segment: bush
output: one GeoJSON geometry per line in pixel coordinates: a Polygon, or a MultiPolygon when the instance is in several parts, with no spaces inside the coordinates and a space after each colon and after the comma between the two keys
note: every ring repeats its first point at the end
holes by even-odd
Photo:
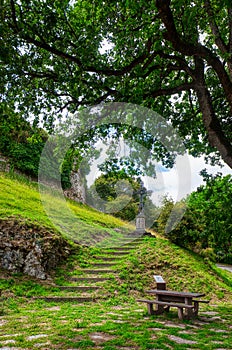
{"type": "Polygon", "coordinates": [[[0,143],[0,152],[4,155],[8,157],[11,165],[12,169],[16,168],[24,173],[33,177],[37,177],[38,173],[39,162],[41,153],[48,136],[46,132],[39,128],[35,128],[30,125],[30,123],[25,120],[19,115],[8,110],[0,109],[0,132],[1,136],[0,143]]]}
{"type": "Polygon", "coordinates": [[[110,213],[116,217],[129,221],[133,220],[138,213],[138,203],[139,201],[138,194],[135,194],[139,187],[139,182],[130,177],[116,173],[108,175],[104,173],[96,179],[94,184],[91,188],[90,193],[90,202],[99,210],[105,211],[110,213]]]}
{"type": "MultiPolygon", "coordinates": [[[[38,174],[41,154],[45,144],[48,139],[48,134],[42,128],[34,127],[20,115],[13,112],[6,108],[4,109],[1,105],[0,112],[0,152],[9,159],[12,170],[16,169],[27,175],[37,178],[38,174]]],[[[60,169],[61,175],[61,180],[63,188],[67,188],[71,186],[70,180],[70,176],[73,166],[73,159],[76,154],[72,148],[66,154],[60,169]]],[[[51,153],[47,155],[48,161],[45,172],[49,173],[49,178],[56,180],[54,170],[57,161],[55,153],[55,146],[51,148],[51,153]]]]}
{"type": "Polygon", "coordinates": [[[202,249],[200,253],[200,255],[206,259],[210,259],[208,260],[215,262],[216,260],[216,255],[213,248],[204,248],[206,249],[202,249]]]}
{"type": "Polygon", "coordinates": [[[206,184],[201,186],[187,198],[186,202],[188,206],[180,223],[171,231],[165,230],[166,226],[164,221],[171,221],[170,216],[174,203],[166,198],[164,202],[163,210],[158,220],[158,230],[173,242],[181,246],[192,250],[210,259],[226,263],[232,263],[232,200],[232,177],[228,175],[224,177],[219,176],[207,178],[206,184]]]}

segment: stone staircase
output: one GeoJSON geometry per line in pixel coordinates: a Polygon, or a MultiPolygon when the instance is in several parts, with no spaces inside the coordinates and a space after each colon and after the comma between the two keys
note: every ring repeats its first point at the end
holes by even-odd
{"type": "Polygon", "coordinates": [[[100,253],[94,256],[91,261],[91,266],[81,269],[79,268],[73,271],[72,276],[65,281],[65,285],[55,285],[50,296],[44,297],[38,297],[42,299],[48,302],[76,302],[80,303],[85,302],[96,302],[96,301],[107,297],[107,292],[104,288],[104,286],[117,278],[117,274],[120,268],[120,263],[126,260],[128,254],[139,246],[143,240],[143,238],[137,238],[132,241],[126,241],[121,247],[106,248],[102,249],[100,253]]]}

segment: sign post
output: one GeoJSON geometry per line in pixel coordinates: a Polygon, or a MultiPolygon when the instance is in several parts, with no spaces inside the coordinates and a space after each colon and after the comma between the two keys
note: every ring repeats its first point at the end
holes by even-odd
{"type": "Polygon", "coordinates": [[[156,284],[156,289],[159,290],[166,290],[166,283],[163,279],[162,276],[158,275],[154,275],[153,277],[154,277],[156,284]]]}

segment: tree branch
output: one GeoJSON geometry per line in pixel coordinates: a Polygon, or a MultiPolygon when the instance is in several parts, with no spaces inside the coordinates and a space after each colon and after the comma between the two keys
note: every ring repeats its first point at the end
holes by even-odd
{"type": "Polygon", "coordinates": [[[149,70],[142,76],[144,77],[148,76],[150,73],[156,69],[163,69],[168,68],[170,72],[171,71],[182,70],[189,74],[192,77],[194,74],[194,69],[190,68],[186,61],[186,60],[179,56],[175,55],[171,55],[167,54],[162,51],[156,51],[147,60],[142,68],[143,71],[147,70],[146,69],[156,56],[158,56],[167,60],[167,59],[171,61],[172,63],[164,65],[154,65],[149,68],[149,70]],[[179,65],[179,66],[173,64],[174,59],[179,65]]]}
{"type": "Polygon", "coordinates": [[[181,85],[174,87],[162,89],[158,89],[147,93],[143,95],[143,98],[151,97],[168,96],[179,93],[183,91],[188,91],[195,88],[195,83],[193,82],[189,82],[191,83],[185,83],[181,85]]]}
{"type": "Polygon", "coordinates": [[[27,75],[33,78],[46,79],[48,79],[54,81],[58,81],[58,77],[57,74],[56,74],[52,72],[44,72],[28,71],[23,71],[23,74],[26,75],[27,75]]]}
{"type": "Polygon", "coordinates": [[[228,49],[229,53],[231,53],[232,55],[232,7],[229,7],[228,10],[229,27],[229,51],[228,49]]]}
{"type": "Polygon", "coordinates": [[[172,13],[170,7],[170,0],[156,0],[156,5],[159,11],[160,17],[163,22],[165,26],[167,31],[164,37],[173,44],[174,49],[183,54],[189,56],[198,56],[206,60],[208,64],[212,66],[216,73],[222,85],[225,92],[226,97],[232,109],[232,83],[219,58],[206,47],[199,43],[195,44],[185,42],[179,35],[176,29],[172,13]]]}
{"type": "Polygon", "coordinates": [[[218,27],[216,23],[214,18],[214,14],[211,5],[210,0],[205,0],[204,3],[205,8],[208,15],[209,20],[209,24],[213,35],[214,35],[216,44],[223,54],[228,52],[228,49],[225,43],[220,34],[219,28],[218,27]]]}
{"type": "Polygon", "coordinates": [[[128,73],[139,64],[144,62],[148,55],[147,53],[143,53],[143,54],[133,59],[130,64],[127,65],[121,69],[117,70],[111,69],[112,68],[106,69],[108,68],[99,69],[93,66],[87,66],[86,69],[88,71],[99,74],[103,74],[107,76],[121,76],[126,74],[127,73],[128,73]]]}
{"type": "MultiPolygon", "coordinates": [[[[231,25],[232,27],[232,22],[231,15],[232,17],[232,12],[231,10],[230,12],[228,8],[228,16],[229,34],[229,42],[227,46],[220,34],[219,28],[218,27],[214,18],[214,14],[211,5],[210,0],[205,0],[205,5],[206,11],[208,14],[209,19],[209,23],[212,33],[213,34],[215,38],[215,42],[221,52],[225,54],[228,54],[230,49],[231,44],[230,41],[230,35],[232,35],[232,30],[231,25]]],[[[227,61],[230,78],[232,81],[232,62],[231,58],[229,58],[225,60],[227,61]]]]}
{"type": "Polygon", "coordinates": [[[15,4],[13,0],[9,1],[11,2],[11,9],[13,21],[15,27],[17,31],[18,32],[19,32],[19,28],[18,26],[16,13],[15,4]]]}
{"type": "Polygon", "coordinates": [[[68,60],[73,62],[79,66],[80,67],[82,67],[82,63],[78,58],[71,55],[65,52],[55,48],[51,46],[45,42],[42,42],[38,40],[33,38],[26,34],[23,34],[22,37],[24,39],[29,43],[33,44],[37,47],[41,48],[59,57],[61,57],[68,60]]]}
{"type": "MultiPolygon", "coordinates": [[[[208,139],[211,146],[216,148],[220,153],[224,161],[232,168],[232,147],[230,143],[226,137],[221,127],[220,123],[213,110],[211,97],[209,92],[204,81],[201,80],[201,84],[197,84],[195,89],[201,109],[203,122],[208,134],[208,139]]],[[[201,79],[200,74],[198,79],[201,79]]]]}

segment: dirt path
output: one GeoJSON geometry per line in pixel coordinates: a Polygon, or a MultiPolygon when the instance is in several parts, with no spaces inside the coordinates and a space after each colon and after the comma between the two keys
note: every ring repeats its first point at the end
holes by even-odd
{"type": "Polygon", "coordinates": [[[232,265],[224,264],[216,264],[216,266],[220,268],[231,272],[232,274],[232,265]]]}

